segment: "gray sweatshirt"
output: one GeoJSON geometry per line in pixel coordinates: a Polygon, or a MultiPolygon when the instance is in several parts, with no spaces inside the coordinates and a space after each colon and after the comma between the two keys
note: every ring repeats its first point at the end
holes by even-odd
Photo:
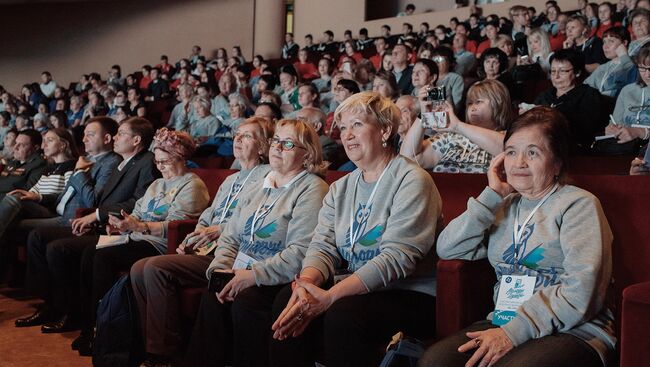
{"type": "Polygon", "coordinates": [[[242,170],[227,177],[220,186],[210,207],[205,210],[201,215],[197,224],[196,231],[213,225],[225,225],[241,201],[254,193],[254,190],[259,189],[264,178],[270,171],[270,165],[259,165],[252,169],[242,170]],[[228,203],[229,205],[224,214],[224,208],[228,203]]]}
{"type": "Polygon", "coordinates": [[[515,265],[513,238],[514,219],[519,205],[519,221],[523,221],[540,200],[528,200],[515,193],[503,198],[488,187],[475,199],[470,197],[467,211],[450,222],[440,235],[437,247],[440,258],[474,260],[487,257],[496,271],[497,281],[494,290],[495,304],[501,276],[511,274],[536,276],[534,295],[518,308],[516,317],[501,327],[516,347],[531,339],[558,333],[567,333],[577,336],[593,347],[606,364],[609,353],[613,352],[616,342],[613,325],[613,314],[604,304],[612,272],[611,255],[612,234],[598,199],[590,193],[577,187],[565,185],[558,188],[539,209],[527,224],[522,236],[519,259],[515,265]]]}
{"type": "Polygon", "coordinates": [[[170,179],[159,178],[150,185],[142,198],[137,201],[131,214],[139,220],[147,222],[163,222],[163,232],[161,236],[145,235],[136,231],[128,235],[132,241],[146,241],[152,244],[162,254],[166,253],[167,247],[167,230],[169,221],[197,218],[209,203],[209,195],[207,187],[201,179],[193,173],[189,172],[181,176],[170,179]]]}
{"type": "Polygon", "coordinates": [[[272,187],[269,177],[273,172],[269,173],[261,190],[257,190],[254,194],[242,199],[218,240],[215,256],[206,273],[208,279],[214,270],[231,270],[239,251],[256,260],[252,267],[257,286],[287,284],[299,273],[300,267],[317,222],[317,214],[328,188],[328,184],[318,176],[302,171],[306,174],[299,174],[293,182],[279,188],[272,187]]]}
{"type": "Polygon", "coordinates": [[[365,183],[358,169],[332,184],[319,214],[319,222],[303,263],[303,268],[312,267],[318,269],[326,280],[332,278],[338,270],[348,270],[359,277],[369,292],[384,289],[410,289],[435,296],[434,261],[420,261],[430,252],[435,238],[436,220],[441,214],[441,198],[431,176],[412,161],[402,156],[396,156],[389,165],[377,187],[374,199],[366,208],[368,198],[377,183],[365,183]],[[351,245],[351,233],[357,233],[355,243],[351,245]],[[352,229],[350,223],[350,211],[354,211],[352,229]]]}

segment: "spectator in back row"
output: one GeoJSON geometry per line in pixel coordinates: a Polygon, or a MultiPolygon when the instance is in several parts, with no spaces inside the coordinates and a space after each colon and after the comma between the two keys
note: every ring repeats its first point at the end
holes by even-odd
{"type": "Polygon", "coordinates": [[[411,80],[411,75],[413,71],[413,67],[410,64],[411,49],[407,46],[403,44],[397,44],[393,49],[391,55],[391,62],[393,67],[392,72],[394,74],[398,87],[402,94],[410,94],[414,88],[411,80]]]}
{"type": "Polygon", "coordinates": [[[616,98],[624,86],[634,82],[637,75],[637,71],[633,62],[627,52],[627,47],[630,41],[630,36],[627,30],[619,25],[608,29],[604,32],[603,39],[603,51],[605,55],[610,61],[600,66],[583,82],[597,89],[603,95],[616,98]]]}

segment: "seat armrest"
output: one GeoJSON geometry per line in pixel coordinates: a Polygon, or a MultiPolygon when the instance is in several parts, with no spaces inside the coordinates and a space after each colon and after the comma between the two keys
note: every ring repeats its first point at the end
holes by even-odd
{"type": "Polygon", "coordinates": [[[167,244],[167,254],[175,254],[177,248],[187,235],[192,232],[195,228],[199,220],[193,219],[183,220],[171,221],[168,223],[167,244]]]}
{"type": "Polygon", "coordinates": [[[647,331],[650,330],[650,303],[650,282],[644,282],[629,286],[623,290],[622,315],[621,319],[620,362],[620,367],[645,366],[650,366],[650,354],[647,353],[650,348],[650,338],[647,337],[647,331]]]}
{"type": "Polygon", "coordinates": [[[462,260],[438,260],[436,274],[437,281],[436,304],[436,337],[440,339],[450,335],[478,320],[484,319],[493,308],[493,291],[496,280],[495,274],[493,269],[487,260],[470,261],[462,260]]]}

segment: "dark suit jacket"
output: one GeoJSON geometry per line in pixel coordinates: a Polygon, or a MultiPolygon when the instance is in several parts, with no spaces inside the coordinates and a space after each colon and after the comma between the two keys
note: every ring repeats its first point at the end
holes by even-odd
{"type": "Polygon", "coordinates": [[[10,160],[7,165],[0,174],[0,195],[3,195],[15,189],[22,189],[27,190],[37,183],[43,172],[47,163],[39,153],[35,153],[26,160],[26,162],[22,163],[16,160],[10,160]]]}
{"type": "Polygon", "coordinates": [[[64,190],[58,197],[56,203],[59,204],[69,187],[74,188],[74,192],[66,204],[62,218],[67,224],[67,220],[74,219],[78,208],[84,208],[93,207],[96,201],[97,193],[101,191],[114,171],[122,160],[121,156],[111,151],[99,157],[92,167],[86,172],[81,171],[74,173],[70,178],[64,190]]]}
{"type": "Polygon", "coordinates": [[[149,186],[153,181],[161,176],[154,163],[153,154],[147,151],[142,151],[134,156],[121,171],[114,170],[98,197],[96,204],[98,208],[101,223],[107,222],[108,218],[108,212],[117,212],[124,210],[129,213],[132,211],[136,201],[143,196],[149,186]]]}
{"type": "Polygon", "coordinates": [[[402,73],[402,75],[399,81],[398,82],[398,87],[400,90],[402,95],[410,95],[413,90],[412,80],[412,76],[413,66],[409,65],[402,73]]]}

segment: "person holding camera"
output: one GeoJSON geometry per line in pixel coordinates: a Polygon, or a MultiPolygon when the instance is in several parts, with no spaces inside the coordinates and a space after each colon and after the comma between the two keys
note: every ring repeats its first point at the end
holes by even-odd
{"type": "Polygon", "coordinates": [[[561,113],[551,107],[537,107],[518,117],[507,131],[504,139],[505,151],[494,158],[487,173],[488,185],[478,197],[469,199],[467,211],[449,223],[437,239],[437,252],[441,258],[471,260],[488,259],[495,270],[498,284],[494,289],[495,310],[485,320],[479,321],[431,346],[417,363],[419,367],[452,366],[605,366],[614,357],[616,341],[613,314],[606,304],[612,269],[612,233],[599,201],[594,195],[580,188],[566,184],[566,164],[569,158],[569,139],[566,119],[561,113]]]}
{"type": "MultiPolygon", "coordinates": [[[[329,367],[346,366],[377,366],[382,356],[378,349],[399,329],[415,337],[430,337],[435,329],[435,290],[433,252],[436,222],[441,213],[441,198],[433,181],[427,173],[410,160],[397,154],[394,145],[400,119],[400,111],[390,100],[373,92],[362,92],[347,99],[337,108],[335,116],[346,153],[358,169],[332,184],[318,216],[319,220],[298,277],[292,285],[285,287],[277,297],[273,309],[273,338],[269,347],[266,343],[253,344],[243,347],[252,354],[262,354],[269,350],[271,366],[312,366],[322,351],[324,360],[318,360],[329,367]]],[[[269,337],[265,324],[253,330],[269,337]]]]}
{"type": "Polygon", "coordinates": [[[267,362],[267,352],[250,353],[250,348],[267,343],[271,326],[271,307],[277,294],[283,286],[291,282],[298,272],[318,219],[316,214],[320,208],[328,187],[321,177],[325,174],[326,166],[323,162],[318,134],[310,124],[304,121],[284,119],[277,123],[274,136],[270,141],[269,160],[271,168],[263,183],[250,195],[243,197],[217,242],[213,260],[207,268],[206,274],[210,282],[209,289],[203,293],[197,317],[186,355],[186,366],[225,366],[232,359],[232,365],[264,366],[267,362]]]}
{"type": "Polygon", "coordinates": [[[508,90],[500,81],[487,79],[476,83],[468,91],[466,108],[467,123],[460,121],[455,114],[450,103],[444,101],[444,94],[436,90],[429,91],[422,89],[419,96],[422,111],[430,111],[430,104],[437,104],[438,108],[431,112],[422,112],[422,118],[415,121],[407,133],[400,151],[402,155],[413,159],[425,169],[431,169],[435,172],[462,173],[486,173],[493,155],[500,154],[503,148],[501,142],[502,132],[514,118],[508,90]],[[428,127],[439,132],[428,139],[422,140],[428,127]]]}
{"type": "Polygon", "coordinates": [[[268,161],[269,140],[273,135],[273,126],[264,119],[252,117],[239,125],[233,139],[234,154],[240,163],[242,170],[227,177],[221,185],[211,206],[202,213],[194,231],[187,236],[177,249],[177,255],[154,256],[141,259],[133,265],[130,272],[135,298],[138,304],[140,318],[149,364],[153,365],[180,357],[182,328],[178,301],[180,291],[184,288],[193,287],[205,287],[208,283],[205,272],[214,257],[213,253],[218,239],[239,204],[250,197],[261,185],[270,168],[263,163],[268,161]]]}

